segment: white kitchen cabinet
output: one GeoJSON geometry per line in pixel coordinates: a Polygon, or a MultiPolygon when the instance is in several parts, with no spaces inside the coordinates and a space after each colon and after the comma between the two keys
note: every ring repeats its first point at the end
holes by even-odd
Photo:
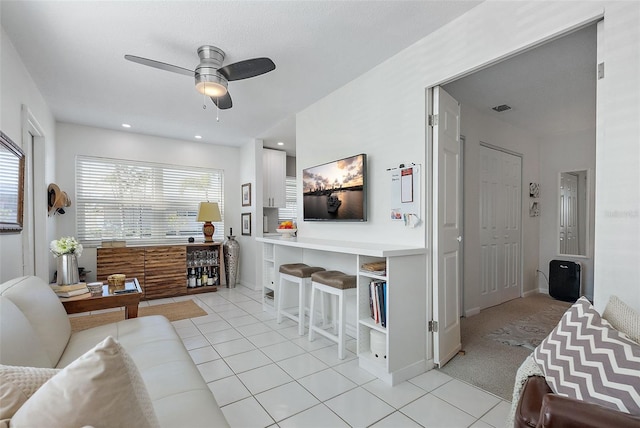
{"type": "Polygon", "coordinates": [[[286,201],[285,197],[286,161],[286,153],[282,151],[267,149],[263,149],[263,207],[284,208],[286,201]]]}

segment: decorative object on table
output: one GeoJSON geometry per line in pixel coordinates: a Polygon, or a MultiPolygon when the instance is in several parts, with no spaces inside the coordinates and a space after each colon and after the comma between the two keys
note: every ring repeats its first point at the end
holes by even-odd
{"type": "Polygon", "coordinates": [[[277,232],[282,234],[282,238],[288,239],[292,238],[296,236],[297,229],[295,224],[292,220],[288,220],[280,223],[277,229],[277,232]]]}
{"type": "Polygon", "coordinates": [[[539,202],[537,201],[532,201],[531,203],[530,201],[529,212],[530,217],[538,217],[540,214],[539,202]]]}
{"type": "Polygon", "coordinates": [[[76,284],[66,285],[56,285],[52,284],[51,287],[58,297],[67,298],[87,294],[87,298],[90,291],[86,283],[81,282],[76,284]]]}
{"type": "Polygon", "coordinates": [[[59,285],[75,284],[79,282],[79,272],[77,258],[81,255],[83,248],[81,244],[73,237],[63,237],[57,240],[53,240],[50,244],[50,251],[57,259],[57,264],[56,283],[59,285]]]}
{"type": "Polygon", "coordinates": [[[215,228],[212,222],[217,222],[221,221],[221,216],[219,208],[218,203],[212,202],[201,202],[199,205],[198,215],[196,221],[201,222],[205,222],[203,226],[204,242],[214,242],[212,237],[215,231],[215,228]]]}
{"type": "Polygon", "coordinates": [[[87,283],[87,287],[93,298],[94,297],[102,296],[103,292],[103,283],[101,282],[92,282],[88,284],[87,283]]]}
{"type": "Polygon", "coordinates": [[[125,288],[126,274],[112,274],[107,277],[107,280],[109,288],[109,292],[112,293],[118,290],[124,290],[125,288]]]}
{"type": "Polygon", "coordinates": [[[223,248],[227,287],[235,288],[237,275],[237,271],[239,266],[239,256],[240,250],[238,241],[236,241],[232,233],[232,228],[230,228],[230,232],[223,244],[223,248]]]}
{"type": "Polygon", "coordinates": [[[0,187],[3,193],[2,200],[3,209],[0,215],[0,232],[5,233],[20,233],[23,228],[24,181],[25,161],[25,155],[21,148],[11,141],[11,139],[4,133],[0,132],[0,156],[2,167],[2,174],[0,174],[0,187]]]}
{"type": "Polygon", "coordinates": [[[251,236],[251,213],[242,213],[241,216],[241,232],[243,236],[251,236]]]}
{"type": "Polygon", "coordinates": [[[66,192],[62,191],[55,183],[51,183],[48,187],[48,215],[51,216],[57,214],[65,214],[64,208],[71,207],[71,200],[66,192]]]}
{"type": "Polygon", "coordinates": [[[242,206],[251,206],[251,183],[247,183],[242,185],[242,206]]]}

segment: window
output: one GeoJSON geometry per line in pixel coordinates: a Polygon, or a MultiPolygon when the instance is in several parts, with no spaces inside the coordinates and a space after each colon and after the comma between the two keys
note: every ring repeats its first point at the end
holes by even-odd
{"type": "Polygon", "coordinates": [[[199,202],[205,201],[218,202],[223,220],[215,223],[214,240],[224,240],[224,217],[223,170],[176,166],[135,161],[77,156],[76,164],[77,238],[85,245],[99,245],[102,240],[125,240],[130,244],[165,244],[171,240],[186,242],[186,237],[202,238],[202,223],[196,221],[199,202]]]}
{"type": "Polygon", "coordinates": [[[287,220],[297,220],[297,199],[296,194],[297,192],[296,177],[286,177],[285,184],[285,208],[279,208],[278,212],[279,222],[287,220]]]}

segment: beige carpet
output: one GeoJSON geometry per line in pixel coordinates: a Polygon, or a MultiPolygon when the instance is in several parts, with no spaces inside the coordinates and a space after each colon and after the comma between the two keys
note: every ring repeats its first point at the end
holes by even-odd
{"type": "MultiPolygon", "coordinates": [[[[207,315],[207,313],[195,303],[191,300],[150,306],[140,306],[138,312],[138,317],[154,315],[162,315],[173,321],[207,315]]],[[[78,331],[106,324],[124,320],[124,310],[70,318],[72,331],[78,331]]]]}
{"type": "Polygon", "coordinates": [[[513,343],[524,343],[535,344],[540,336],[545,337],[554,327],[570,304],[556,300],[544,294],[536,294],[529,297],[516,299],[484,310],[478,314],[461,320],[461,338],[464,355],[460,354],[455,357],[440,370],[456,378],[477,386],[498,396],[510,401],[517,369],[532,350],[524,346],[514,346],[506,344],[509,340],[500,340],[502,336],[507,336],[515,331],[535,331],[535,337],[524,340],[512,340],[513,343]]]}

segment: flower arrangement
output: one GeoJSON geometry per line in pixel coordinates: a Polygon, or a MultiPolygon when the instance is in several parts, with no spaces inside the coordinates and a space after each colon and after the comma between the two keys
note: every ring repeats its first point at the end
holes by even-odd
{"type": "Polygon", "coordinates": [[[75,254],[80,258],[83,248],[83,246],[73,237],[63,237],[59,239],[51,241],[50,246],[50,250],[56,258],[64,254],[75,254]]]}

